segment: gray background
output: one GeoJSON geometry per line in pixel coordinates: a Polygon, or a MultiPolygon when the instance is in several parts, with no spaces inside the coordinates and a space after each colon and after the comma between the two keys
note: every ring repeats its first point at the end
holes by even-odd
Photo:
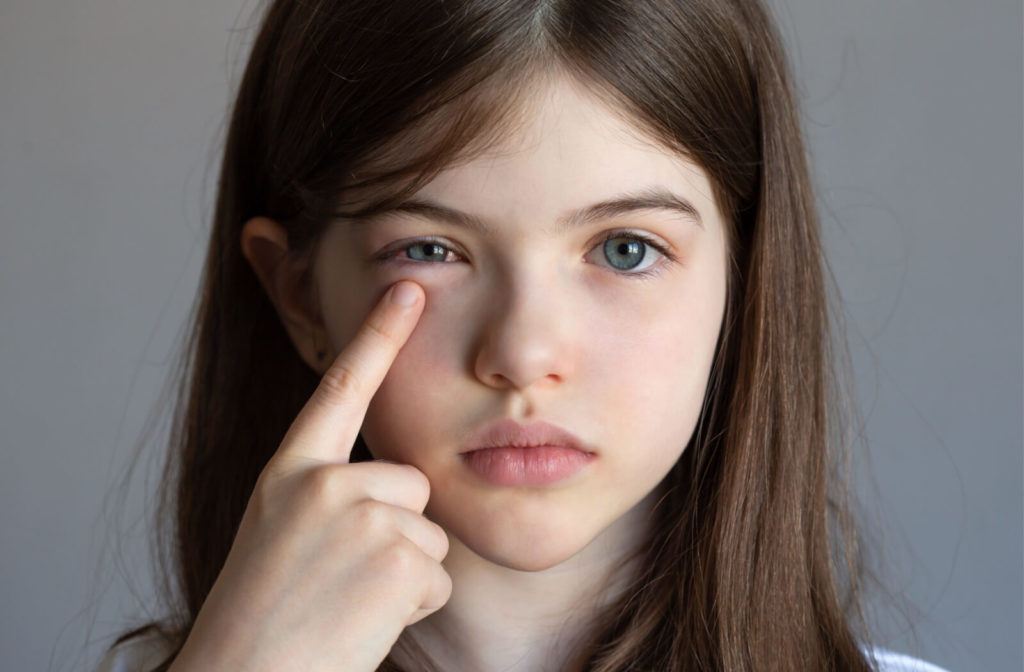
{"type": "MultiPolygon", "coordinates": [[[[0,644],[4,670],[88,670],[114,634],[144,618],[153,593],[144,526],[166,425],[152,415],[198,279],[206,236],[224,114],[248,50],[254,3],[241,0],[74,0],[0,0],[0,416],[4,437],[0,478],[0,644]],[[138,445],[142,456],[126,490],[120,482],[138,445]]],[[[888,587],[897,597],[897,613],[875,596],[884,643],[956,670],[1020,670],[1022,666],[1022,10],[1019,2],[943,0],[781,0],[775,3],[794,63],[832,263],[842,292],[869,454],[859,456],[860,485],[888,556],[888,587]]]]}

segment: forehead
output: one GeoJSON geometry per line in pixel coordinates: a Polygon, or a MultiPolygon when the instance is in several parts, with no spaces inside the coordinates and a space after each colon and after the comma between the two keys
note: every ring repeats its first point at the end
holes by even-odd
{"type": "Polygon", "coordinates": [[[555,221],[565,213],[620,193],[659,190],[677,193],[695,206],[704,222],[718,219],[711,188],[706,172],[690,159],[650,139],[621,112],[611,108],[584,85],[565,77],[543,81],[527,97],[521,123],[485,152],[446,168],[416,193],[421,196],[453,206],[487,220],[499,222],[524,222],[555,221]]]}

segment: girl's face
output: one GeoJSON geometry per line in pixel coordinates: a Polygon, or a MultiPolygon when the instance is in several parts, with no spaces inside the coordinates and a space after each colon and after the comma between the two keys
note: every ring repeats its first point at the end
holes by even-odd
{"type": "Polygon", "coordinates": [[[487,560],[515,569],[542,570],[572,557],[651,493],[680,456],[696,427],[725,307],[727,253],[722,222],[705,172],[693,163],[647,141],[578,84],[562,79],[538,92],[529,121],[496,152],[446,170],[414,197],[459,213],[474,226],[438,216],[407,212],[389,213],[368,224],[337,223],[328,229],[315,266],[325,326],[335,353],[349,341],[386,287],[405,277],[426,289],[424,313],[370,404],[360,432],[375,457],[417,466],[433,486],[425,515],[444,527],[453,539],[487,560]],[[496,485],[477,476],[459,454],[468,435],[502,418],[526,425],[543,420],[576,434],[596,456],[578,474],[548,485],[496,485]],[[682,207],[608,208],[578,222],[572,214],[613,199],[677,198],[682,207]]]}

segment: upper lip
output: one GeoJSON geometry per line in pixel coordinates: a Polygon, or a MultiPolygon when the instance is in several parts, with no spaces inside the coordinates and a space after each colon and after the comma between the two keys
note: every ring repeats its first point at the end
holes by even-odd
{"type": "Polygon", "coordinates": [[[472,435],[466,443],[463,452],[469,452],[486,448],[509,447],[564,446],[588,453],[592,453],[577,436],[568,431],[550,423],[539,421],[524,426],[510,419],[504,419],[487,425],[472,435]]]}

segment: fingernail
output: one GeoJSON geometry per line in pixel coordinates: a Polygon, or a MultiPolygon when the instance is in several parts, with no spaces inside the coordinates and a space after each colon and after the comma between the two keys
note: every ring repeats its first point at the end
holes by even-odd
{"type": "Polygon", "coordinates": [[[405,282],[398,284],[392,288],[391,300],[394,304],[405,307],[411,306],[415,303],[417,296],[417,291],[411,283],[405,282]]]}

